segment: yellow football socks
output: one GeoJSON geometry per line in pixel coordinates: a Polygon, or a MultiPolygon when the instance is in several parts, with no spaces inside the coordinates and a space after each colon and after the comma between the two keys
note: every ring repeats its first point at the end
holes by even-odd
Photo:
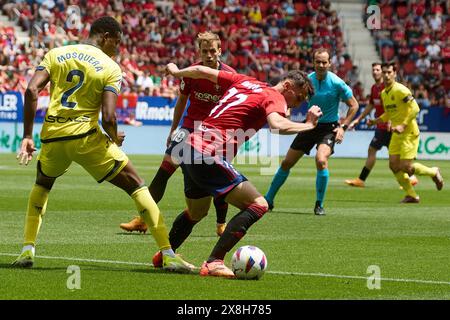
{"type": "Polygon", "coordinates": [[[394,174],[398,182],[403,188],[403,189],[407,194],[408,195],[415,198],[417,197],[417,195],[413,187],[410,182],[408,174],[402,171],[400,171],[394,174]]]}
{"type": "Polygon", "coordinates": [[[24,246],[29,245],[35,246],[36,239],[42,222],[42,217],[45,213],[47,205],[49,190],[39,185],[35,184],[32,189],[29,198],[26,219],[25,223],[24,240],[24,246]]]}
{"type": "Polygon", "coordinates": [[[167,229],[162,216],[159,209],[157,205],[151,196],[149,192],[147,187],[142,187],[132,193],[131,197],[135,202],[137,208],[141,217],[145,222],[150,229],[151,233],[155,239],[160,250],[170,249],[171,247],[169,240],[168,233],[167,229]]]}
{"type": "Polygon", "coordinates": [[[416,162],[417,163],[413,163],[413,166],[415,170],[414,174],[419,175],[424,175],[432,177],[436,176],[437,170],[436,168],[431,168],[416,162]]]}

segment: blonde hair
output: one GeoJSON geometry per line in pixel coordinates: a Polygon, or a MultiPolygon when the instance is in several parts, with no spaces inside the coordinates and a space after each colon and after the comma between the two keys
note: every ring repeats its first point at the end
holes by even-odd
{"type": "Polygon", "coordinates": [[[205,31],[207,32],[199,33],[197,36],[197,42],[199,49],[201,46],[202,42],[217,42],[219,49],[221,46],[221,41],[218,35],[209,31],[205,31]]]}

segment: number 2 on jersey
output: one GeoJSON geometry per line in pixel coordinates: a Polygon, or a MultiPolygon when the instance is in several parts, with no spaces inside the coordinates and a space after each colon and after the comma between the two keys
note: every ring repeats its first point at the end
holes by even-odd
{"type": "Polygon", "coordinates": [[[76,104],[75,102],[68,102],[68,99],[70,95],[71,95],[77,90],[81,87],[84,81],[84,74],[81,70],[75,69],[77,70],[71,70],[68,74],[66,80],[68,82],[73,82],[73,80],[74,76],[78,76],[78,83],[73,87],[63,93],[61,101],[61,105],[68,108],[75,108],[76,104]]]}
{"type": "Polygon", "coordinates": [[[231,107],[239,104],[244,102],[248,97],[247,95],[243,94],[237,94],[238,90],[234,87],[233,87],[229,89],[229,93],[222,98],[217,105],[217,106],[212,109],[209,115],[210,116],[211,116],[218,110],[222,107],[222,109],[212,118],[217,118],[224,112],[231,107]],[[227,101],[235,95],[236,95],[237,100],[227,104],[225,104],[227,101]]]}

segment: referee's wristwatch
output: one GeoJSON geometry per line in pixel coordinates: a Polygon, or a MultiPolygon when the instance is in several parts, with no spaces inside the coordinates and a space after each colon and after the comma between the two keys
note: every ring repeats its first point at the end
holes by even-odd
{"type": "Polygon", "coordinates": [[[341,127],[345,132],[348,128],[348,125],[346,124],[342,125],[341,127]]]}

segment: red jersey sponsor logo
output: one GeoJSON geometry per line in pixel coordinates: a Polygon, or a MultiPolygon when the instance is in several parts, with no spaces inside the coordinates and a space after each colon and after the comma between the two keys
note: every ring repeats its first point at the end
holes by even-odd
{"type": "Polygon", "coordinates": [[[194,131],[188,141],[198,151],[211,155],[220,155],[231,161],[235,156],[240,145],[252,137],[261,128],[266,124],[268,115],[274,111],[284,116],[287,108],[286,102],[283,96],[276,90],[272,88],[267,84],[250,77],[243,75],[230,73],[221,71],[219,74],[219,84],[227,90],[221,99],[211,110],[209,114],[200,125],[196,126],[194,131]]]}

